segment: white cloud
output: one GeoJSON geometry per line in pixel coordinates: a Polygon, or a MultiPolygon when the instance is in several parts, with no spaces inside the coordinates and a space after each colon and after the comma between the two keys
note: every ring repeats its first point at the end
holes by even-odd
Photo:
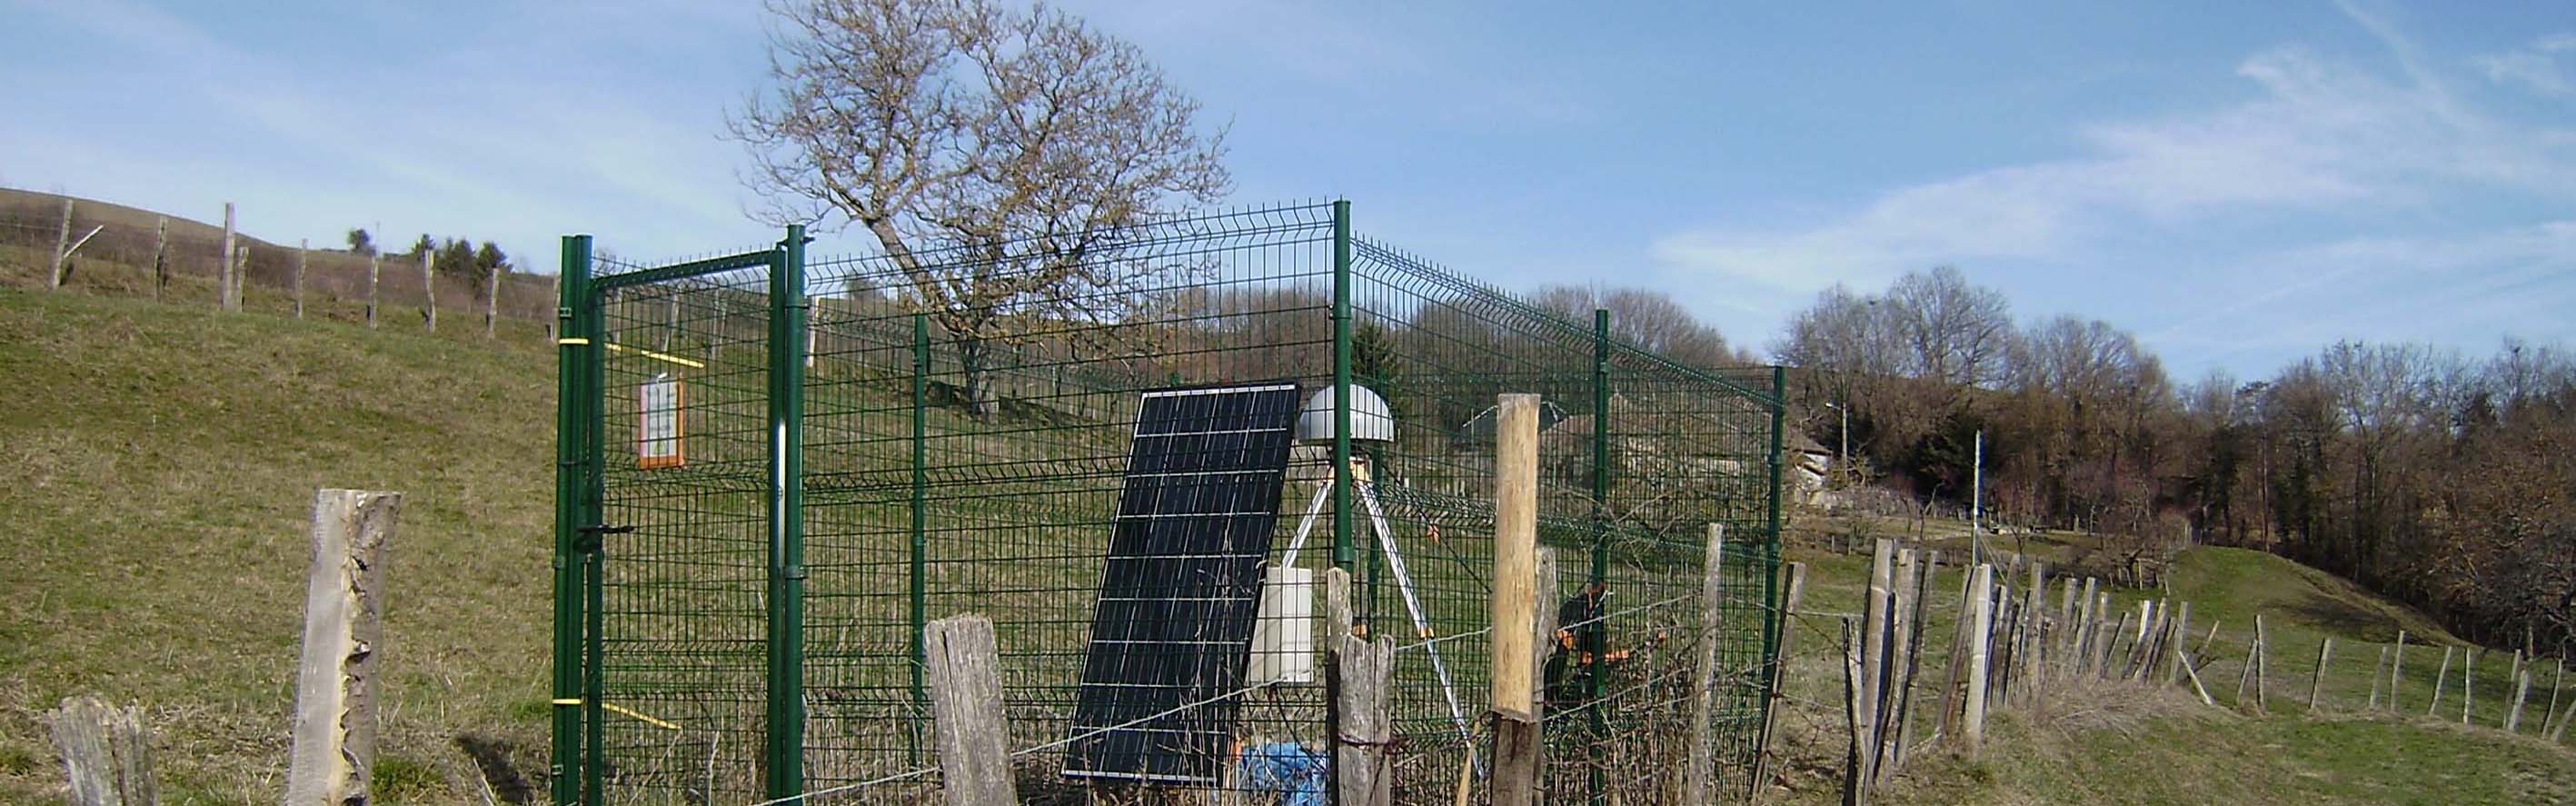
{"type": "Polygon", "coordinates": [[[2480,69],[2489,80],[2499,84],[2519,85],[2541,95],[2558,97],[2576,96],[2576,79],[2570,79],[2569,70],[2560,66],[2560,55],[2568,55],[2576,61],[2576,34],[2561,33],[2543,37],[2523,47],[2501,53],[2483,55],[2471,59],[2471,64],[2480,69]]]}

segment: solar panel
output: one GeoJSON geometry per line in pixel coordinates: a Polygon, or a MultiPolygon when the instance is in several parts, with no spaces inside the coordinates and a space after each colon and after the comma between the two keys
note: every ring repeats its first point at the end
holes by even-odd
{"type": "Polygon", "coordinates": [[[1293,383],[1148,391],[1143,396],[1093,626],[1064,774],[1069,777],[1184,783],[1215,783],[1234,727],[1234,699],[1184,708],[1240,688],[1260,597],[1261,571],[1276,524],[1299,395],[1293,383]]]}

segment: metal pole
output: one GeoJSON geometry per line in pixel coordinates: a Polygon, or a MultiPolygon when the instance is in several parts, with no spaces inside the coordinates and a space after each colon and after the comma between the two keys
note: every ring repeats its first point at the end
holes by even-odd
{"type": "Polygon", "coordinates": [[[588,532],[583,542],[582,565],[584,656],[581,704],[583,753],[581,769],[583,803],[596,806],[605,802],[606,753],[604,735],[604,622],[605,616],[604,535],[604,474],[605,344],[604,301],[585,278],[575,324],[581,341],[582,389],[580,397],[581,473],[579,524],[588,532]]]}
{"type": "MultiPolygon", "coordinates": [[[[1333,234],[1332,298],[1333,378],[1334,396],[1332,460],[1333,464],[1333,554],[1335,566],[1349,571],[1355,562],[1352,529],[1352,433],[1351,410],[1353,364],[1351,308],[1352,234],[1350,204],[1346,199],[1332,202],[1333,234]]],[[[1359,595],[1374,596],[1374,590],[1359,595]]]]}
{"type": "MultiPolygon", "coordinates": [[[[1607,500],[1609,488],[1610,391],[1609,387],[1610,313],[1603,307],[1594,309],[1593,427],[1592,432],[1592,518],[1594,529],[1589,578],[1594,585],[1605,586],[1608,561],[1607,541],[1609,530],[1607,500]]],[[[1608,731],[1607,717],[1603,704],[1607,657],[1607,598],[1597,601],[1595,607],[1604,622],[1586,633],[1597,638],[1581,650],[1591,656],[1592,668],[1587,677],[1587,708],[1592,734],[1588,749],[1590,754],[1588,790],[1593,804],[1607,804],[1603,766],[1603,753],[1608,731]]]]}
{"type": "MultiPolygon", "coordinates": [[[[581,800],[582,607],[582,567],[578,542],[584,522],[580,519],[584,423],[581,416],[586,341],[573,338],[558,339],[557,487],[555,505],[554,608],[551,795],[556,806],[571,806],[581,800]]],[[[576,333],[577,312],[585,305],[590,243],[589,236],[565,236],[561,240],[557,318],[561,334],[576,333]]]]}
{"type": "Polygon", "coordinates": [[[807,305],[803,269],[805,234],[802,225],[790,225],[771,272],[768,345],[770,488],[768,519],[770,530],[767,723],[765,733],[766,796],[775,799],[800,795],[803,787],[803,597],[804,587],[802,503],[802,393],[807,305]]]}
{"type": "Polygon", "coordinates": [[[928,379],[930,371],[930,333],[927,313],[913,315],[913,368],[912,401],[909,602],[910,613],[911,689],[915,710],[907,736],[908,757],[918,765],[919,722],[927,717],[928,697],[925,683],[926,647],[924,633],[927,623],[926,592],[927,523],[926,426],[928,379]]]}

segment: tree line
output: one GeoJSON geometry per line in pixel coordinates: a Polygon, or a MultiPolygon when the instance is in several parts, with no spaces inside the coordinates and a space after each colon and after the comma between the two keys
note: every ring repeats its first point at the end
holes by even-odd
{"type": "MultiPolygon", "coordinates": [[[[473,288],[481,289],[494,273],[507,274],[516,270],[508,255],[493,241],[485,240],[478,246],[471,238],[453,237],[441,239],[422,233],[405,252],[386,254],[403,256],[416,261],[424,253],[431,254],[432,270],[439,275],[471,278],[473,288]]],[[[344,237],[349,252],[363,256],[377,256],[380,249],[372,233],[363,228],[351,228],[344,237]]]]}
{"type": "Polygon", "coordinates": [[[2489,642],[2558,647],[2576,636],[2576,360],[2565,347],[2508,340],[2484,358],[2413,343],[2338,342],[2251,382],[2219,371],[2179,384],[2135,335],[2100,320],[2061,315],[2016,325],[2005,296],[1946,267],[1906,275],[1880,294],[1862,294],[1837,285],[1795,316],[1773,347],[1780,361],[1793,366],[1800,423],[1824,445],[1851,444],[1844,483],[1871,481],[1930,500],[1967,501],[1977,434],[1984,436],[1984,504],[2003,523],[2109,536],[2105,572],[2151,583],[2172,551],[2191,541],[2263,548],[2342,575],[2434,613],[2456,632],[2489,642]]]}

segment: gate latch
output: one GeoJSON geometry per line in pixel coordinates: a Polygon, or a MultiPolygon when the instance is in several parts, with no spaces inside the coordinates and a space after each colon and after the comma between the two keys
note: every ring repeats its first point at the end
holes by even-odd
{"type": "Polygon", "coordinates": [[[612,534],[624,534],[634,532],[636,528],[632,525],[616,526],[602,525],[578,527],[575,549],[587,552],[599,551],[604,545],[604,536],[612,534]]]}

